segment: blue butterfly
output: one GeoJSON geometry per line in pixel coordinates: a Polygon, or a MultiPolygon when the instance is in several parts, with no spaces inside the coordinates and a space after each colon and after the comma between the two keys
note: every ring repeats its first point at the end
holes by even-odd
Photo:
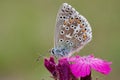
{"type": "Polygon", "coordinates": [[[51,54],[58,58],[65,57],[69,57],[74,53],[80,51],[84,46],[85,45],[91,41],[92,37],[92,30],[90,25],[85,17],[80,14],[70,5],[66,3],[63,3],[60,7],[60,8],[57,15],[56,22],[55,36],[54,39],[55,39],[54,43],[54,47],[55,48],[51,49],[51,54]]]}

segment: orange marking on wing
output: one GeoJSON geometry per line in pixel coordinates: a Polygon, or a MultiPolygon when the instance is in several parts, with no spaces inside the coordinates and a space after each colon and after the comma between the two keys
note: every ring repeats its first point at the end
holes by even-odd
{"type": "Polygon", "coordinates": [[[74,22],[77,22],[77,20],[78,19],[74,18],[74,22]]]}
{"type": "Polygon", "coordinates": [[[74,22],[78,23],[79,24],[80,24],[80,20],[78,18],[74,18],[74,22]]]}
{"type": "Polygon", "coordinates": [[[69,19],[69,21],[72,25],[74,21],[74,19],[69,19]]]}
{"type": "Polygon", "coordinates": [[[87,36],[86,34],[83,34],[83,39],[86,40],[87,36]]]}
{"type": "Polygon", "coordinates": [[[69,26],[71,26],[69,25],[71,24],[66,21],[64,21],[64,25],[69,26]]]}
{"type": "Polygon", "coordinates": [[[83,34],[86,30],[84,29],[82,29],[83,34]]]}
{"type": "Polygon", "coordinates": [[[77,23],[80,24],[80,20],[77,20],[77,23]]]}
{"type": "Polygon", "coordinates": [[[68,22],[64,21],[64,25],[68,24],[66,23],[68,22]]]}
{"type": "Polygon", "coordinates": [[[69,22],[67,25],[68,26],[70,26],[69,22]]]}

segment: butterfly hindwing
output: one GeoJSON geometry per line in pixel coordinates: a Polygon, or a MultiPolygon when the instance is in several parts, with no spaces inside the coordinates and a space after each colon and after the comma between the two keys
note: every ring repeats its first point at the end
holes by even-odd
{"type": "Polygon", "coordinates": [[[61,46],[65,46],[69,48],[70,48],[71,52],[73,53],[80,50],[84,45],[91,41],[92,37],[92,31],[90,25],[85,17],[84,17],[77,12],[72,6],[67,4],[68,3],[63,3],[62,6],[61,5],[57,15],[56,25],[55,34],[55,47],[61,46]]]}

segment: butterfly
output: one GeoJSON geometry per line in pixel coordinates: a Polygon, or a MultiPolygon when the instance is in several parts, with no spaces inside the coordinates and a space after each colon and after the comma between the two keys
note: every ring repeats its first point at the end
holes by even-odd
{"type": "Polygon", "coordinates": [[[60,7],[58,13],[57,13],[55,33],[54,40],[54,48],[52,48],[50,52],[51,52],[51,54],[58,58],[65,57],[70,57],[73,53],[78,52],[88,43],[91,41],[92,37],[92,30],[90,25],[86,18],[80,14],[70,5],[66,3],[63,3],[60,7]]]}

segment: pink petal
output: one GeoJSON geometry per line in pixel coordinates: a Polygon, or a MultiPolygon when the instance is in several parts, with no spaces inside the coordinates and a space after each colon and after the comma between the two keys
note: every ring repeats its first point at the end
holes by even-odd
{"type": "Polygon", "coordinates": [[[88,55],[90,56],[85,56],[81,57],[79,56],[70,58],[69,61],[71,63],[70,66],[71,72],[75,75],[73,76],[80,77],[84,77],[90,74],[91,72],[91,68],[92,68],[97,71],[101,73],[106,74],[110,73],[111,70],[110,65],[111,63],[98,58],[94,58],[94,56],[92,55],[88,55]]]}
{"type": "Polygon", "coordinates": [[[101,59],[96,58],[94,59],[90,59],[92,60],[90,66],[91,64],[91,67],[95,70],[104,74],[109,74],[111,70],[110,66],[110,62],[105,61],[101,59]]]}
{"type": "Polygon", "coordinates": [[[50,57],[50,59],[45,58],[44,61],[44,65],[47,69],[53,76],[53,77],[57,77],[56,64],[53,57],[50,57]]]}
{"type": "Polygon", "coordinates": [[[69,63],[70,62],[75,62],[80,61],[78,60],[82,57],[78,56],[74,56],[76,57],[71,57],[67,59],[69,63]]]}
{"type": "Polygon", "coordinates": [[[56,67],[59,74],[59,80],[70,80],[70,71],[69,64],[66,59],[60,59],[57,66],[56,67]]]}
{"type": "Polygon", "coordinates": [[[84,77],[90,74],[90,66],[88,64],[82,63],[83,64],[80,63],[79,65],[79,62],[75,64],[73,64],[70,66],[71,70],[71,72],[72,72],[74,76],[78,78],[79,77],[84,77]]]}

